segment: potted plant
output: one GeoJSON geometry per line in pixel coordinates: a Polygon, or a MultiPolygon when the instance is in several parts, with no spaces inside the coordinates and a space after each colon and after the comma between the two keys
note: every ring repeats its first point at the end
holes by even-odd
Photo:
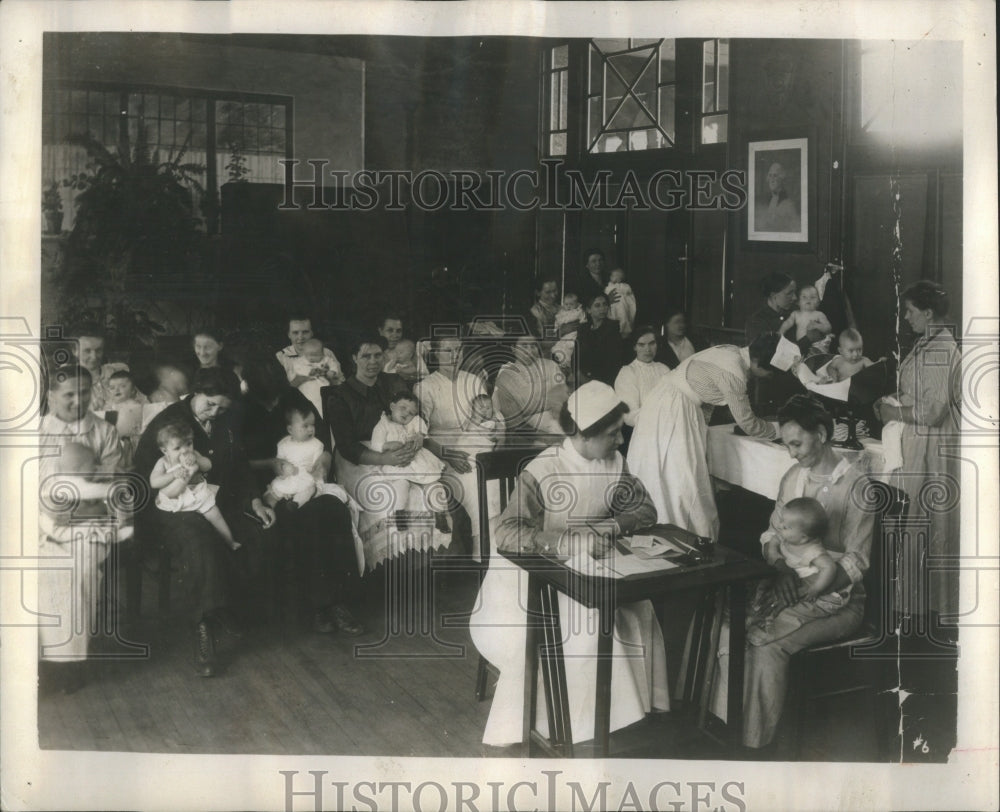
{"type": "Polygon", "coordinates": [[[42,201],[42,211],[46,221],[46,234],[60,234],[63,218],[63,209],[61,197],[59,191],[59,184],[54,180],[43,190],[42,201]]]}
{"type": "MultiPolygon", "coordinates": [[[[89,160],[87,171],[72,177],[65,183],[78,191],[74,225],[66,240],[64,288],[68,309],[93,308],[104,314],[103,323],[122,347],[152,344],[164,327],[148,318],[165,304],[183,308],[199,299],[203,286],[209,283],[201,266],[203,239],[194,201],[204,192],[197,178],[206,167],[183,162],[187,143],[163,162],[157,150],[149,150],[144,123],[140,121],[133,146],[124,136],[116,148],[109,149],[91,135],[72,135],[68,141],[86,148],[89,160]]],[[[66,312],[63,317],[71,320],[79,314],[66,312]]]]}

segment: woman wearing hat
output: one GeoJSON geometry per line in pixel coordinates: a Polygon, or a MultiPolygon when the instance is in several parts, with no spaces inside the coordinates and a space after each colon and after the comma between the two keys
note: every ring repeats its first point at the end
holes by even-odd
{"type": "Polygon", "coordinates": [[[750,436],[773,439],[778,435],[772,424],[757,417],[752,411],[747,386],[752,378],[767,378],[776,370],[770,365],[779,337],[774,332],[758,336],[746,349],[722,344],[690,356],[656,384],[644,399],[644,406],[636,423],[628,456],[629,466],[648,490],[656,507],[658,522],[673,524],[702,536],[718,539],[719,522],[707,460],[707,421],[715,406],[728,406],[737,424],[750,436]]]}
{"type": "MultiPolygon", "coordinates": [[[[560,422],[567,436],[560,445],[547,448],[526,466],[492,536],[497,550],[546,553],[566,558],[604,555],[616,535],[653,525],[656,511],[640,482],[629,473],[617,448],[622,442],[621,430],[627,409],[609,385],[594,380],[576,390],[561,411],[560,422]],[[585,522],[591,530],[585,534],[566,531],[585,522]]],[[[508,745],[522,740],[527,573],[494,552],[480,592],[481,608],[469,623],[473,641],[483,656],[499,669],[500,674],[483,740],[486,745],[508,745]]],[[[617,608],[612,679],[611,730],[617,729],[641,720],[650,709],[669,709],[663,636],[650,601],[644,601],[617,608]]],[[[591,738],[594,723],[597,635],[596,613],[560,593],[559,606],[564,638],[564,655],[574,663],[567,671],[567,691],[574,742],[591,738]]],[[[545,713],[536,714],[544,733],[545,713]]]]}

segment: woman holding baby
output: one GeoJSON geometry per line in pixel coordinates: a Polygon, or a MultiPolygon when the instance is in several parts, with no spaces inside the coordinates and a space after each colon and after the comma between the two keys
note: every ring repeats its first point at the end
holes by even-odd
{"type": "MultiPolygon", "coordinates": [[[[783,477],[769,526],[760,539],[764,556],[778,571],[751,608],[750,621],[758,614],[770,621],[747,638],[744,700],[744,745],[751,748],[765,747],[773,741],[785,701],[790,656],[807,647],[843,638],[853,632],[862,622],[865,597],[863,578],[868,569],[875,513],[864,508],[867,476],[858,466],[847,461],[832,447],[833,418],[817,400],[807,395],[795,395],[779,410],[780,437],[795,463],[783,477]],[[821,602],[802,599],[808,588],[807,581],[782,557],[780,543],[790,537],[791,517],[786,515],[786,504],[803,501],[803,497],[818,503],[825,515],[820,542],[835,565],[832,583],[825,590],[821,602]]],[[[720,662],[712,709],[724,719],[729,652],[724,643],[719,652],[720,662]]],[[[719,640],[729,640],[724,630],[719,640]]]]}
{"type": "Polygon", "coordinates": [[[217,368],[200,369],[191,380],[192,396],[168,406],[151,421],[140,438],[134,457],[135,471],[147,481],[162,453],[158,438],[161,429],[173,421],[190,428],[195,452],[211,461],[211,468],[205,474],[207,482],[218,487],[216,503],[241,550],[243,566],[239,566],[212,525],[197,511],[168,512],[153,504],[148,504],[138,517],[143,531],[137,535],[144,539],[153,539],[170,549],[193,607],[197,636],[197,672],[208,678],[214,674],[214,634],[219,625],[226,625],[224,609],[231,605],[228,584],[240,571],[246,576],[244,599],[259,593],[257,579],[263,575],[265,553],[270,541],[264,532],[275,523],[275,513],[262,501],[260,492],[253,483],[238,422],[233,419],[232,408],[239,399],[239,381],[233,373],[217,368]]]}
{"type": "Polygon", "coordinates": [[[321,416],[304,394],[289,384],[285,372],[275,358],[266,356],[254,360],[247,368],[248,391],[245,404],[243,430],[248,459],[266,499],[273,488],[265,485],[290,464],[277,453],[283,442],[302,433],[308,434],[322,450],[310,471],[294,471],[288,480],[304,475],[317,483],[304,498],[279,499],[275,507],[277,522],[275,531],[282,558],[293,558],[297,574],[307,594],[313,631],[324,634],[336,631],[354,636],[365,630],[349,609],[357,602],[360,571],[349,500],[345,491],[335,496],[335,486],[327,482],[332,462],[331,434],[321,416]]]}

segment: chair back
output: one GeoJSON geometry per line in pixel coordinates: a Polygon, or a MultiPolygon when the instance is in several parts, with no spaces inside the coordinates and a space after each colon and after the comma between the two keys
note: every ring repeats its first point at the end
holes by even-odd
{"type": "Polygon", "coordinates": [[[474,459],[476,464],[480,543],[480,561],[484,571],[489,561],[491,545],[488,498],[488,482],[498,480],[500,487],[500,503],[501,511],[505,510],[520,474],[531,460],[532,460],[545,448],[541,447],[513,447],[497,449],[477,454],[474,459]]]}
{"type": "Polygon", "coordinates": [[[875,513],[868,568],[863,580],[866,594],[864,612],[864,623],[880,634],[885,628],[884,624],[891,614],[891,606],[894,599],[894,585],[896,578],[896,554],[901,522],[905,519],[909,506],[909,498],[905,492],[884,482],[869,477],[864,483],[856,501],[864,509],[875,513]]]}

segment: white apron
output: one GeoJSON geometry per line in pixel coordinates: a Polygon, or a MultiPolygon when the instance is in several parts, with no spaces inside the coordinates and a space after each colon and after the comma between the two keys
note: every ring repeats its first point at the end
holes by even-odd
{"type": "Polygon", "coordinates": [[[658,522],[674,524],[701,536],[718,539],[719,520],[707,463],[707,425],[702,402],[687,383],[686,372],[692,360],[712,351],[707,351],[686,359],[675,369],[661,379],[644,400],[628,452],[628,468],[646,487],[657,510],[658,522]]]}
{"type": "MultiPolygon", "coordinates": [[[[470,632],[477,649],[501,672],[483,738],[485,745],[505,745],[522,741],[527,591],[528,574],[501,556],[493,546],[489,569],[481,587],[478,608],[470,620],[470,632]]],[[[653,708],[669,710],[665,654],[662,632],[649,600],[618,607],[616,615],[612,670],[611,731],[641,720],[653,708]]],[[[614,460],[587,460],[578,454],[568,439],[560,446],[545,450],[526,469],[538,481],[544,496],[549,489],[553,504],[566,505],[566,510],[548,510],[544,517],[544,530],[565,529],[570,521],[584,517],[605,518],[612,515],[606,502],[623,469],[622,457],[616,453],[614,460]],[[571,482],[576,499],[560,502],[571,482]]],[[[592,739],[594,727],[598,630],[598,614],[560,593],[559,606],[566,665],[567,693],[574,742],[592,739]]],[[[544,736],[548,731],[540,676],[535,725],[544,736]]]]}

